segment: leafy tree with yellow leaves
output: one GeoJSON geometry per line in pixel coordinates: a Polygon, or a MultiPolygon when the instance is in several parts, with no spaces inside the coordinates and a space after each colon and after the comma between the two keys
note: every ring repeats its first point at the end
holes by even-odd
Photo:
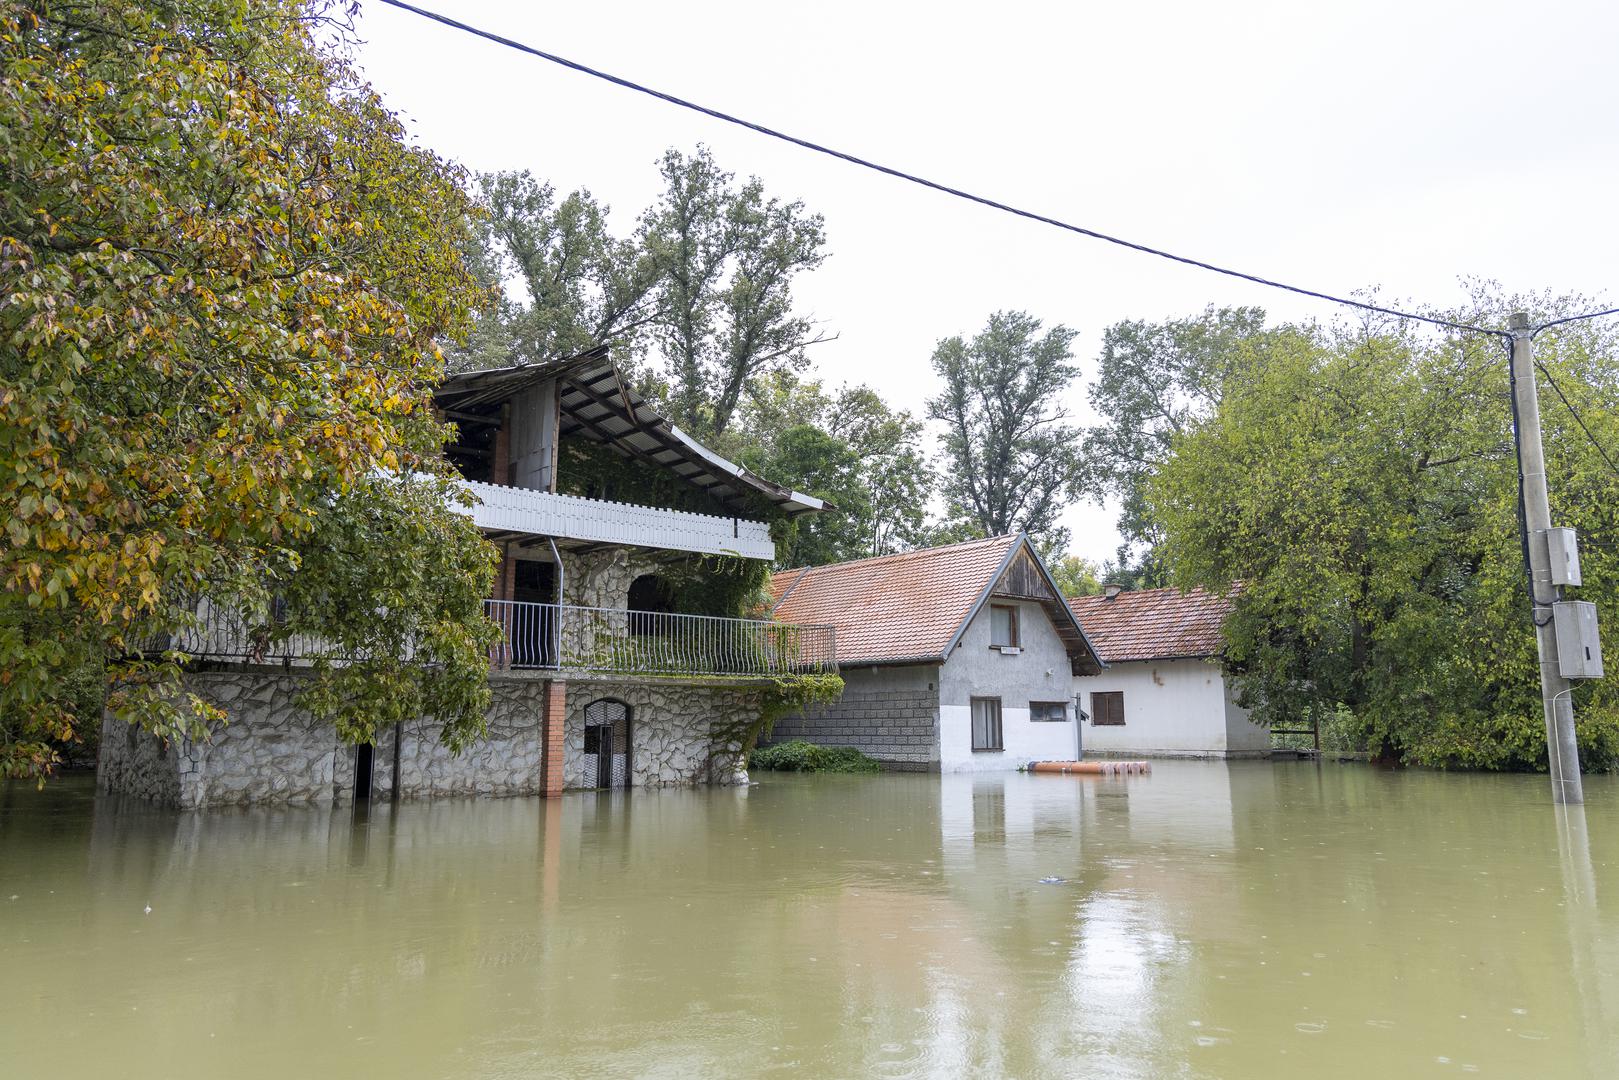
{"type": "Polygon", "coordinates": [[[357,742],[416,707],[440,720],[452,745],[482,729],[489,625],[480,612],[493,567],[471,521],[451,510],[439,451],[448,431],[429,406],[444,364],[435,341],[464,333],[471,308],[487,299],[464,263],[471,209],[459,172],[407,141],[401,126],[347,61],[342,17],[315,0],[0,0],[0,401],[0,773],[43,777],[55,762],[54,748],[100,717],[78,715],[63,675],[104,664],[114,713],[166,737],[199,733],[218,713],[182,692],[180,653],[152,654],[149,644],[186,629],[202,595],[270,634],[318,633],[347,664],[321,663],[304,705],[357,742]],[[269,617],[278,594],[293,618],[269,617]]]}

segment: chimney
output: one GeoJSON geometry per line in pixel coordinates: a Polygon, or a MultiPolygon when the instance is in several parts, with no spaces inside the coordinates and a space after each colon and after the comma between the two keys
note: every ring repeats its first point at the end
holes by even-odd
{"type": "Polygon", "coordinates": [[[1103,584],[1103,594],[1105,599],[1110,600],[1116,598],[1121,592],[1125,591],[1125,587],[1121,584],[1114,582],[1108,582],[1103,584]]]}

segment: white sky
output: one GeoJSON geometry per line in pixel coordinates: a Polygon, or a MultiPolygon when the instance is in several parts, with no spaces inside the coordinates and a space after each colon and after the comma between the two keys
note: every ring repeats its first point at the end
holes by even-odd
{"type": "MultiPolygon", "coordinates": [[[[1611,55],[1619,41],[1619,4],[1360,0],[1351,4],[1237,2],[920,4],[617,3],[551,4],[416,0],[474,25],[786,131],[1106,232],[1337,294],[1377,285],[1387,299],[1458,302],[1462,274],[1493,278],[1510,288],[1608,293],[1619,228],[1613,205],[1619,162],[1619,77],[1611,55]]],[[[992,310],[1015,307],[1080,330],[1074,349],[1089,379],[1105,326],[1124,318],[1160,319],[1199,312],[1207,304],[1262,304],[1278,319],[1332,316],[1329,306],[1151,258],[928,192],[617,88],[369,0],[360,23],[362,67],[423,143],[474,170],[528,168],[566,191],[583,185],[614,208],[615,229],[625,232],[657,192],[655,163],[665,148],[710,144],[721,165],[826,215],[830,259],[796,286],[800,305],[842,336],[811,351],[817,373],[831,384],[868,381],[897,405],[917,411],[934,388],[929,356],[939,337],[976,330],[992,310]]],[[[1077,553],[1100,560],[1116,547],[1112,509],[1082,504],[1066,513],[1077,553]]],[[[1069,404],[1086,418],[1082,380],[1069,404]]]]}

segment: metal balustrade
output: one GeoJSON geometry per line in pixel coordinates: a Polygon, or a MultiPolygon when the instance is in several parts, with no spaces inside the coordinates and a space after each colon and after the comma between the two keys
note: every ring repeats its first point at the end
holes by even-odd
{"type": "Polygon", "coordinates": [[[835,671],[835,632],[832,626],[788,624],[768,621],[512,601],[488,600],[485,608],[503,633],[491,659],[497,668],[570,670],[601,674],[753,678],[835,671]]]}
{"type": "Polygon", "coordinates": [[[291,635],[279,640],[272,640],[271,627],[249,624],[237,611],[217,605],[205,598],[182,603],[192,614],[192,623],[148,643],[141,651],[148,655],[169,651],[182,653],[194,660],[213,660],[258,663],[290,661],[308,659],[323,653],[318,639],[308,635],[291,635]]]}
{"type": "MultiPolygon", "coordinates": [[[[514,601],[485,600],[485,611],[502,632],[490,661],[496,669],[576,671],[581,673],[670,677],[753,678],[836,672],[835,629],[831,626],[514,601]]],[[[194,623],[146,646],[146,654],[175,651],[196,660],[293,663],[328,654],[319,639],[304,634],[273,641],[268,627],[250,626],[240,614],[204,600],[194,606],[194,623]]]]}

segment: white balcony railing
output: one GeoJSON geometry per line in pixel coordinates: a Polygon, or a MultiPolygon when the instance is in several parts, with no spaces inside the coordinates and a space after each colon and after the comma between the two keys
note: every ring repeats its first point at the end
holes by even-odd
{"type": "Polygon", "coordinates": [[[572,540],[771,560],[776,556],[766,523],[605,501],[472,481],[463,482],[479,502],[469,512],[479,528],[572,540]]]}

